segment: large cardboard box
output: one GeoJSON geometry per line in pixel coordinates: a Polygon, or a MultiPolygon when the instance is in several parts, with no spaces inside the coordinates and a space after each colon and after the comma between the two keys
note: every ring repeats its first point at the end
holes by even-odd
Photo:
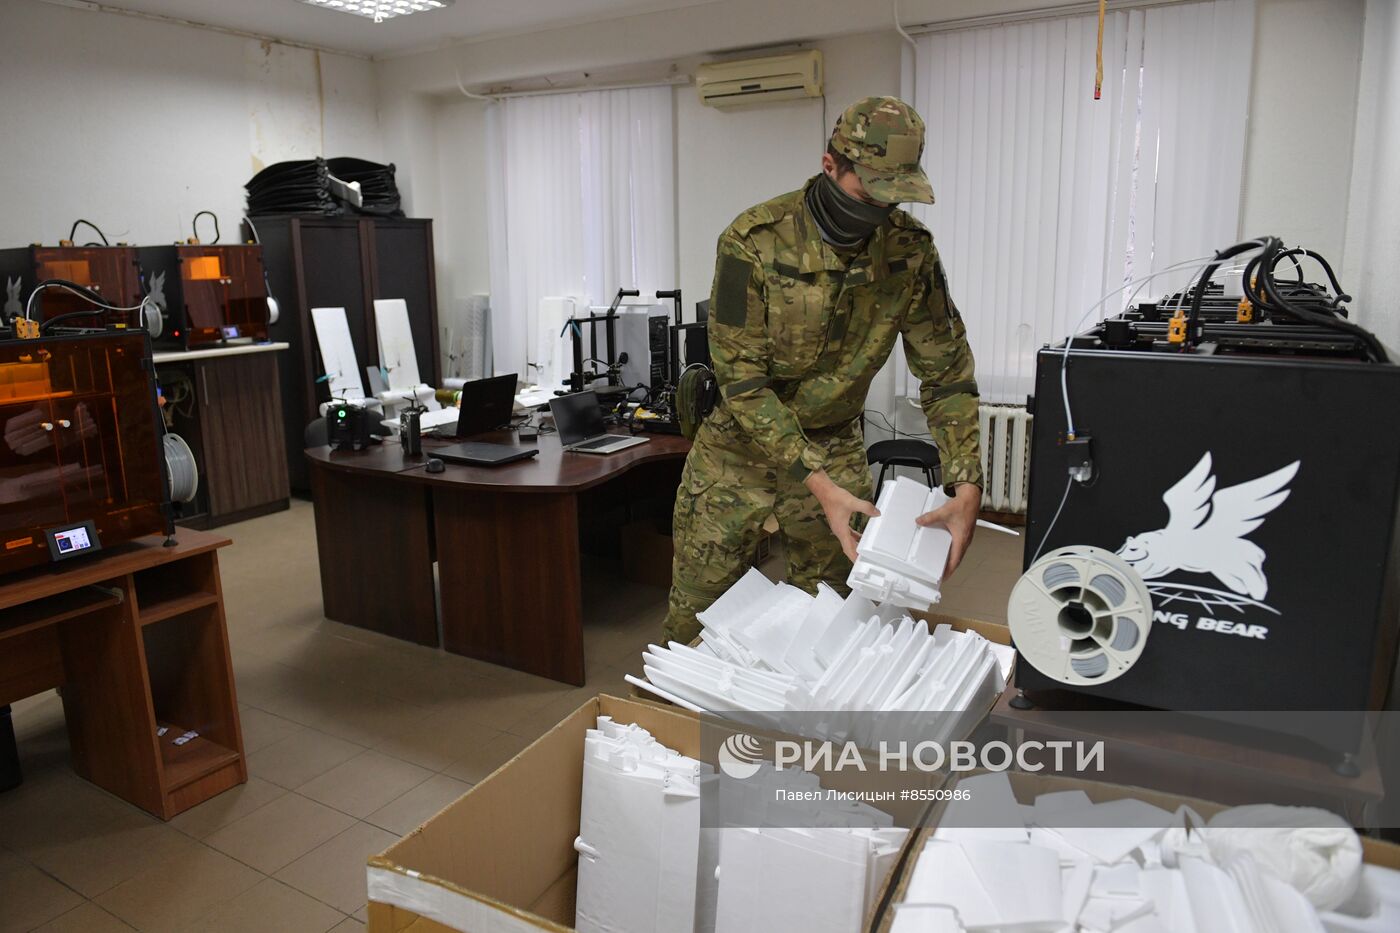
{"type": "MultiPolygon", "coordinates": [[[[1055,775],[1011,771],[1008,775],[1017,803],[1030,805],[1042,794],[1075,790],[1082,791],[1096,804],[1127,798],[1137,799],[1171,812],[1185,804],[1206,819],[1227,808],[1218,803],[1136,787],[1055,775]]],[[[876,900],[869,919],[868,933],[888,933],[893,924],[896,905],[902,902],[919,855],[939,824],[947,808],[946,802],[930,808],[927,825],[910,834],[910,838],[876,900]]],[[[1363,859],[1367,863],[1400,871],[1400,846],[1362,836],[1363,859]]]]}
{"type": "Polygon", "coordinates": [[[701,755],[701,722],[696,716],[682,710],[603,695],[589,701],[467,793],[368,863],[370,933],[521,933],[539,930],[569,932],[574,921],[577,857],[572,843],[579,832],[585,734],[601,714],[646,728],[659,741],[685,755],[701,755]]]}

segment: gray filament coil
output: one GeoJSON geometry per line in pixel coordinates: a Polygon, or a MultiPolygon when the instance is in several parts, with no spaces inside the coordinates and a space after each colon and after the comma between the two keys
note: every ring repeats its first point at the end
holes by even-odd
{"type": "Polygon", "coordinates": [[[194,456],[189,446],[179,435],[168,433],[163,437],[163,446],[169,482],[170,495],[172,502],[188,503],[194,499],[198,491],[198,472],[194,456]]]}
{"type": "Polygon", "coordinates": [[[1142,654],[1152,628],[1151,596],[1137,571],[1112,552],[1089,546],[1070,546],[1045,554],[1018,579],[1008,604],[1008,618],[1013,640],[1020,655],[1042,674],[1071,686],[1107,683],[1127,672],[1142,654]]]}
{"type": "Polygon", "coordinates": [[[149,295],[142,299],[140,307],[141,324],[149,333],[153,340],[162,336],[164,323],[164,318],[158,305],[149,295]]]}

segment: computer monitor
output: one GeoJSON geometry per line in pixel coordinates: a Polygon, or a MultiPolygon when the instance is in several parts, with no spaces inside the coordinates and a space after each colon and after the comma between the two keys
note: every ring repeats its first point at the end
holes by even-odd
{"type": "Polygon", "coordinates": [[[498,429],[509,423],[513,408],[513,404],[518,374],[510,374],[466,382],[461,391],[459,416],[455,433],[457,437],[466,437],[498,429]]]}

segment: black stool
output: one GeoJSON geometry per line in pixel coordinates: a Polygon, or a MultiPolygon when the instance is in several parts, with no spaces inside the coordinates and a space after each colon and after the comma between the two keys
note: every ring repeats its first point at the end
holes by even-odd
{"type": "Polygon", "coordinates": [[[916,439],[890,439],[876,442],[869,447],[867,453],[867,464],[879,463],[881,467],[875,490],[877,498],[884,481],[886,470],[891,466],[904,466],[922,469],[931,489],[941,485],[941,469],[938,449],[932,443],[916,439]]]}

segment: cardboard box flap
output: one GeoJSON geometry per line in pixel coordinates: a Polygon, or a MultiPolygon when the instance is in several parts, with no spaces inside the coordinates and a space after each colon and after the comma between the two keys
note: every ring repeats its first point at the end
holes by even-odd
{"type": "MultiPolygon", "coordinates": [[[[571,835],[558,832],[558,826],[579,826],[584,732],[597,720],[600,701],[593,698],[453,804],[383,853],[382,859],[441,882],[454,891],[506,905],[533,905],[576,867],[571,835]]],[[[571,915],[545,918],[569,926],[574,921],[571,915]]]]}
{"type": "Polygon", "coordinates": [[[368,859],[368,880],[374,928],[399,932],[440,927],[477,933],[510,933],[542,929],[566,933],[574,922],[577,857],[572,845],[580,824],[584,736],[601,714],[645,728],[684,755],[700,754],[700,724],[691,714],[607,696],[591,699],[452,804],[378,856],[368,859]]]}

